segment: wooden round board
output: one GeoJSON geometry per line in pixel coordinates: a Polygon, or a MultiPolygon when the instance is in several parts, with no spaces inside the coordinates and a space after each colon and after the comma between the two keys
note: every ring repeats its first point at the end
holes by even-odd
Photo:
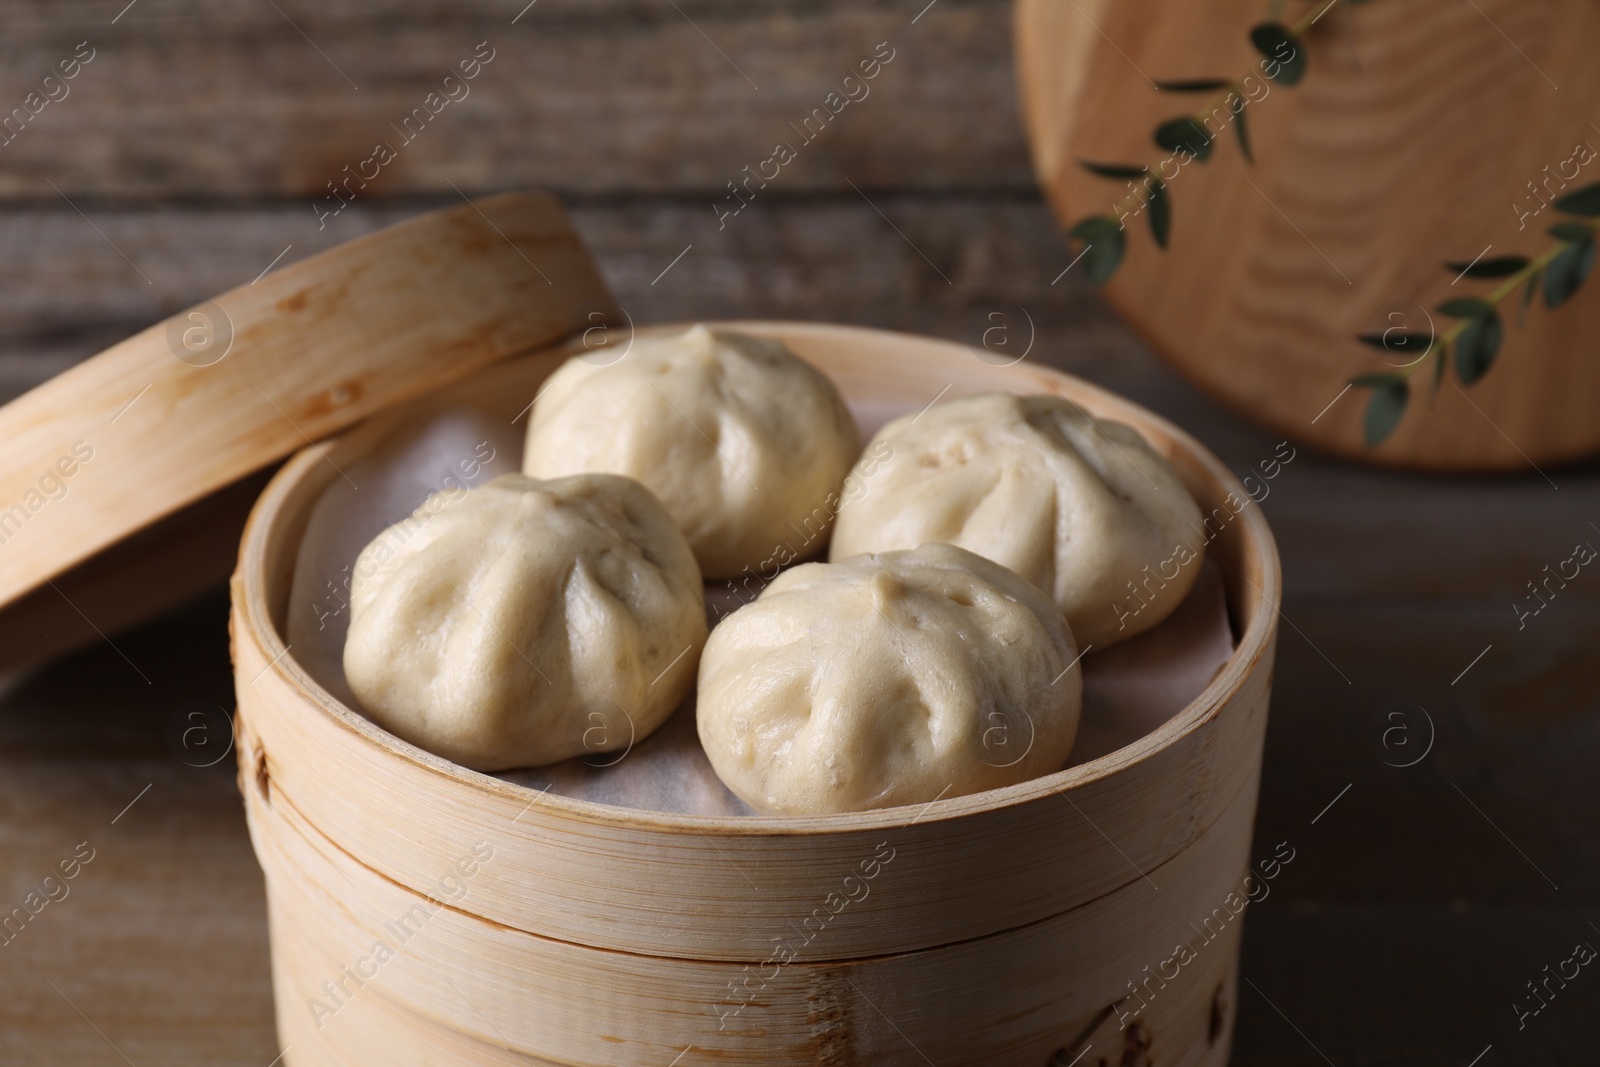
{"type": "MultiPolygon", "coordinates": [[[[1158,249],[1145,218],[1127,219],[1127,257],[1105,288],[1110,303],[1158,352],[1194,383],[1242,415],[1298,442],[1366,462],[1438,470],[1527,470],[1600,452],[1600,421],[1592,416],[1600,369],[1588,350],[1600,324],[1594,281],[1556,310],[1536,300],[1519,327],[1520,293],[1501,303],[1506,335],[1497,362],[1478,383],[1462,387],[1452,366],[1433,396],[1433,367],[1418,368],[1405,417],[1386,442],[1370,450],[1362,438],[1368,390],[1347,382],[1401,360],[1357,342],[1356,335],[1396,326],[1442,332],[1452,321],[1436,305],[1455,296],[1484,296],[1497,282],[1453,275],[1444,262],[1541,253],[1556,243],[1546,230],[1564,217],[1548,201],[1600,179],[1600,67],[1591,56],[1600,35],[1600,7],[1578,0],[1531,4],[1510,0],[1377,0],[1356,4],[1340,0],[1305,35],[1306,73],[1295,86],[1261,79],[1244,107],[1255,163],[1247,163],[1232,130],[1216,141],[1209,159],[1180,167],[1166,185],[1172,211],[1169,248],[1158,249]]],[[[1037,175],[1063,227],[1110,210],[1128,186],[1087,172],[1080,160],[1157,164],[1170,155],[1151,138],[1160,122],[1208,108],[1213,95],[1160,92],[1153,81],[1241,77],[1260,61],[1248,33],[1270,13],[1264,0],[1223,0],[1161,7],[1104,0],[1017,0],[1015,29],[1020,86],[1037,175]]],[[[1327,0],[1287,0],[1275,16],[1287,23],[1316,13],[1327,0]]]]}
{"type": "Polygon", "coordinates": [[[148,328],[0,408],[0,634],[9,640],[0,667],[15,666],[164,608],[227,576],[251,493],[225,495],[228,486],[321,438],[501,359],[551,345],[613,313],[612,299],[555,198],[543,193],[507,193],[423,215],[287,266],[148,328]],[[125,547],[122,541],[162,520],[167,528],[125,547]],[[120,545],[114,564],[95,558],[120,545]]]}

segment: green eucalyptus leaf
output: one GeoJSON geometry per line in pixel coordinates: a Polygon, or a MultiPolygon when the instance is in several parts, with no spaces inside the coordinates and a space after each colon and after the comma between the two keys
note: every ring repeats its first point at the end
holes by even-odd
{"type": "Polygon", "coordinates": [[[1479,260],[1475,262],[1467,261],[1450,261],[1443,264],[1447,269],[1459,275],[1475,278],[1493,278],[1509,276],[1525,268],[1530,261],[1527,257],[1512,255],[1479,260]]]}
{"type": "Polygon", "coordinates": [[[1098,176],[1116,179],[1137,179],[1145,176],[1147,168],[1138,165],[1118,163],[1104,163],[1086,160],[1078,160],[1081,167],[1098,176]]]}
{"type": "Polygon", "coordinates": [[[1565,213],[1588,217],[1600,216],[1600,183],[1595,183],[1567,194],[1555,200],[1552,204],[1556,209],[1565,213]]]}
{"type": "Polygon", "coordinates": [[[1149,223],[1153,237],[1159,247],[1166,249],[1171,225],[1171,202],[1164,183],[1158,177],[1150,184],[1147,205],[1149,223]]]}
{"type": "Polygon", "coordinates": [[[1093,240],[1121,227],[1117,219],[1107,215],[1098,215],[1084,218],[1074,225],[1068,232],[1070,236],[1089,241],[1093,240]]]}
{"type": "Polygon", "coordinates": [[[1492,308],[1488,314],[1472,319],[1457,337],[1455,356],[1456,371],[1463,384],[1471,385],[1484,375],[1492,365],[1498,353],[1503,336],[1503,328],[1499,315],[1492,308]]]}
{"type": "Polygon", "coordinates": [[[1404,413],[1409,396],[1409,388],[1406,380],[1397,376],[1390,376],[1395,380],[1374,386],[1366,408],[1364,422],[1365,441],[1369,448],[1378,446],[1394,431],[1404,413]]]}
{"type": "Polygon", "coordinates": [[[1245,110],[1241,109],[1236,113],[1233,124],[1236,132],[1240,150],[1247,162],[1253,164],[1254,162],[1250,139],[1247,127],[1245,110]]]}
{"type": "Polygon", "coordinates": [[[1154,132],[1155,143],[1170,152],[1186,150],[1198,161],[1203,161],[1210,155],[1212,139],[1203,127],[1192,117],[1185,116],[1163,122],[1154,132]]]}
{"type": "Polygon", "coordinates": [[[1098,285],[1103,285],[1112,277],[1120,264],[1125,250],[1125,236],[1122,230],[1116,230],[1091,245],[1085,258],[1085,265],[1091,280],[1098,285]]]}
{"type": "Polygon", "coordinates": [[[1174,93],[1189,93],[1215,91],[1226,87],[1232,83],[1224,79],[1203,78],[1199,79],[1156,81],[1155,85],[1160,91],[1174,93]]]}
{"type": "Polygon", "coordinates": [[[1535,293],[1539,288],[1543,272],[1542,269],[1536,269],[1530,274],[1523,289],[1519,319],[1519,326],[1525,323],[1527,312],[1532,302],[1535,293]]]}
{"type": "Polygon", "coordinates": [[[1307,63],[1305,52],[1283,24],[1269,21],[1259,24],[1250,31],[1251,41],[1267,62],[1277,64],[1276,73],[1264,71],[1272,79],[1282,84],[1290,86],[1297,84],[1305,74],[1307,63]]]}
{"type": "Polygon", "coordinates": [[[1565,302],[1577,291],[1592,269],[1595,257],[1595,242],[1592,233],[1572,241],[1557,254],[1545,268],[1543,282],[1543,293],[1546,306],[1553,308],[1565,302]]]}
{"type": "Polygon", "coordinates": [[[1122,259],[1125,248],[1125,234],[1119,222],[1110,216],[1092,216],[1081,221],[1069,231],[1070,236],[1083,240],[1085,247],[1082,256],[1088,276],[1096,284],[1104,284],[1115,272],[1122,259]]]}
{"type": "Polygon", "coordinates": [[[1413,359],[1428,349],[1433,339],[1431,334],[1394,328],[1390,328],[1380,333],[1358,335],[1357,339],[1368,346],[1393,353],[1404,358],[1413,359]]]}
{"type": "Polygon", "coordinates": [[[1493,313],[1493,305],[1484,300],[1474,297],[1462,297],[1448,300],[1438,305],[1436,310],[1444,314],[1459,318],[1474,318],[1493,313]]]}
{"type": "Polygon", "coordinates": [[[1548,228],[1548,233],[1565,241],[1580,241],[1591,237],[1595,232],[1593,228],[1584,224],[1575,222],[1560,222],[1548,228]]]}

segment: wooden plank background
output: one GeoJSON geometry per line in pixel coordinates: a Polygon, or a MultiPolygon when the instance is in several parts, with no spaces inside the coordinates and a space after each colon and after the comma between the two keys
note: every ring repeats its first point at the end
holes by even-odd
{"type": "MultiPolygon", "coordinates": [[[[0,397],[10,397],[167,313],[371,228],[462,197],[535,184],[558,190],[635,321],[748,316],[810,318],[893,327],[980,344],[992,327],[1036,358],[1118,389],[1191,429],[1243,474],[1273,453],[1276,442],[1217,410],[1155,361],[1076,273],[1032,184],[1012,83],[1009,6],[1001,1],[575,0],[197,3],[187,0],[0,2],[0,117],[22,103],[51,67],[87,42],[94,56],[0,153],[0,397]],[[320,229],[313,203],[483,41],[495,58],[346,209],[320,229]],[[736,216],[717,224],[728,183],[764,158],[882,41],[895,51],[863,100],[851,104],[736,216]]],[[[1287,593],[1256,852],[1289,840],[1298,856],[1247,924],[1235,1059],[1239,1064],[1588,1063],[1600,1034],[1600,977],[1583,974],[1519,1029],[1512,1003],[1581,939],[1600,945],[1600,793],[1592,785],[1600,747],[1600,577],[1583,573],[1521,631],[1512,604],[1580,541],[1600,538],[1600,473],[1590,466],[1487,480],[1377,474],[1299,452],[1263,505],[1282,545],[1287,593]]],[[[70,890],[0,950],[0,1064],[268,1064],[274,1059],[262,892],[228,761],[195,769],[167,734],[190,700],[232,707],[221,594],[6,684],[0,699],[0,910],[9,910],[82,840],[97,850],[70,890]]],[[[1096,1048],[1082,1062],[1148,1062],[1096,1048]]]]}

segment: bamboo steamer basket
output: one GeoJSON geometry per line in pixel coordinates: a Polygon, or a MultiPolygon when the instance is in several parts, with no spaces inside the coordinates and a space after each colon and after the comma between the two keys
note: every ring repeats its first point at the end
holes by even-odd
{"type": "MultiPolygon", "coordinates": [[[[231,588],[241,792],[268,889],[274,986],[285,1062],[296,1066],[388,1064],[684,1065],[702,1064],[1049,1065],[1144,1062],[1221,1065],[1229,1059],[1242,917],[1202,942],[1195,934],[1246,877],[1277,630],[1280,577],[1276,550],[1259,508],[1244,506],[1209,546],[1224,578],[1237,651],[1191,706],[1142,740],[1091,762],[1013,787],[906,808],[809,818],[718,818],[617,808],[534,791],[456,766],[396,739],[332,697],[299,666],[283,638],[295,554],[317,496],[349,464],[375,450],[415,410],[391,412],[292,457],[267,486],[248,522],[231,588]],[[1184,942],[1200,946],[1171,980],[1150,976],[1184,942]]],[[[1130,423],[1170,460],[1206,513],[1247,497],[1231,473],[1188,435],[1139,407],[1080,380],[1032,365],[991,366],[963,345],[861,328],[773,321],[722,325],[781,340],[832,378],[851,401],[917,410],[937,398],[1000,390],[1063,394],[1091,413],[1130,423]]],[[[577,339],[477,371],[424,403],[466,402],[513,420],[552,370],[583,346],[577,339]]]]}

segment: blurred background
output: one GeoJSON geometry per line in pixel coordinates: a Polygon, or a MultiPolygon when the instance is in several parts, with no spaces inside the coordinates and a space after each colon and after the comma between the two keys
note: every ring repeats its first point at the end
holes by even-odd
{"type": "MultiPolygon", "coordinates": [[[[0,396],[7,400],[169,314],[287,263],[419,212],[506,188],[545,187],[561,195],[622,306],[637,323],[766,316],[875,325],[963,341],[1005,360],[1022,353],[1120,392],[1187,428],[1243,476],[1277,454],[1285,434],[1259,431],[1193,390],[1110,311],[1075,259],[1035,180],[1019,105],[1008,0],[820,0],[743,4],[710,0],[197,1],[0,2],[0,117],[24,107],[0,146],[0,396]],[[816,136],[796,127],[873,56],[882,69],[816,136]],[[423,124],[397,129],[462,61],[477,57],[479,74],[423,124]],[[25,103],[59,62],[77,57],[79,68],[36,112],[25,103]],[[375,179],[340,186],[382,140],[398,147],[375,179]],[[799,147],[776,179],[742,184],[782,141],[799,147]]],[[[1286,594],[1254,854],[1288,841],[1297,856],[1247,922],[1234,1061],[1241,1064],[1590,1063],[1600,1035],[1600,976],[1583,973],[1537,1003],[1529,989],[1584,941],[1599,946],[1600,578],[1580,573],[1529,620],[1515,606],[1582,541],[1600,542],[1600,472],[1586,462],[1483,477],[1384,472],[1295,447],[1262,505],[1282,550],[1286,594]]],[[[236,791],[224,712],[233,706],[222,589],[160,620],[5,680],[0,695],[0,909],[10,909],[82,841],[95,853],[70,891],[0,949],[0,1064],[270,1064],[274,1057],[263,891],[236,791]],[[214,751],[173,742],[174,723],[196,708],[216,708],[214,751]]],[[[1162,1050],[1129,1048],[1120,1063],[1162,1063],[1162,1050]]],[[[1503,50],[1492,22],[1471,31],[1503,50]]]]}

